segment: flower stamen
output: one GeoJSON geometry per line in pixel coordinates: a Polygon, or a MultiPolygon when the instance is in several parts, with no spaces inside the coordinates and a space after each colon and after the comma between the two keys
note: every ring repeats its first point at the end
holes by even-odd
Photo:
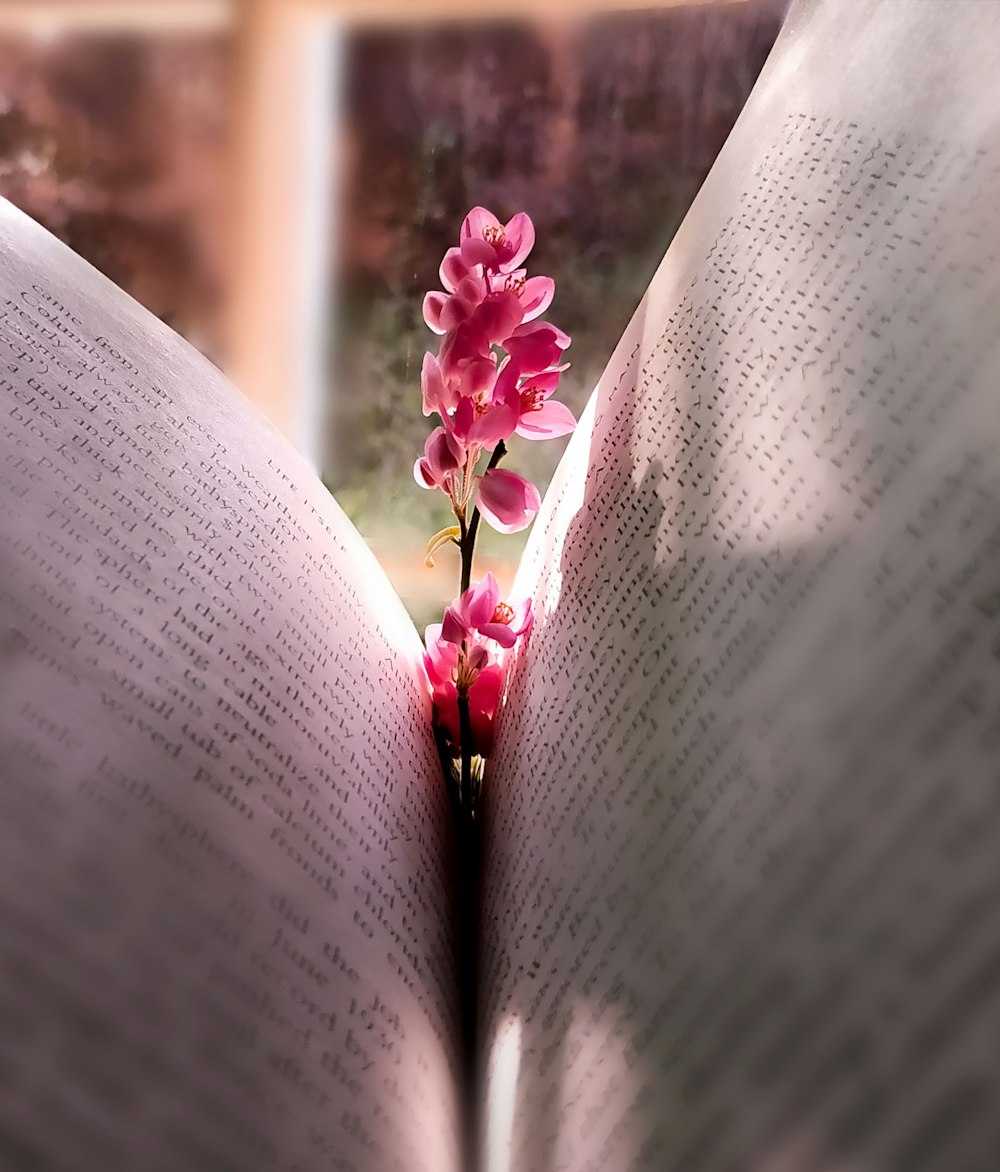
{"type": "Polygon", "coordinates": [[[474,657],[467,654],[463,645],[462,651],[460,650],[454,678],[457,689],[461,692],[466,692],[477,679],[482,663],[473,661],[474,657]]]}
{"type": "Polygon", "coordinates": [[[542,406],[545,400],[544,391],[536,387],[531,387],[525,388],[520,388],[522,414],[539,410],[542,406]]]}
{"type": "Polygon", "coordinates": [[[490,620],[491,623],[495,623],[509,625],[514,617],[514,610],[507,602],[498,603],[490,620]]]}
{"type": "Polygon", "coordinates": [[[505,242],[505,231],[503,227],[498,225],[492,225],[484,228],[483,232],[483,236],[487,243],[495,247],[501,247],[505,242]]]}

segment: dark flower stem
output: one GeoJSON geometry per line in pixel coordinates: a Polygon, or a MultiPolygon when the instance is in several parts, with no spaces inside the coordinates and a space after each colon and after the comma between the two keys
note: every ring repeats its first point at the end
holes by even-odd
{"type": "MultiPolygon", "coordinates": [[[[461,578],[460,593],[464,593],[470,586],[475,543],[481,516],[479,510],[475,508],[467,528],[464,519],[460,517],[461,535],[461,578]]],[[[497,466],[507,451],[504,442],[500,440],[494,450],[488,463],[486,471],[491,470],[497,466]]]]}
{"type": "MultiPolygon", "coordinates": [[[[471,753],[472,732],[467,689],[459,689],[458,700],[461,746],[461,776],[459,790],[459,805],[465,816],[471,820],[472,816],[471,753]]],[[[467,525],[464,514],[458,516],[460,530],[461,574],[460,595],[470,588],[475,544],[481,516],[477,507],[467,525]]],[[[507,451],[503,441],[499,441],[488,462],[487,471],[496,467],[507,451]]]]}

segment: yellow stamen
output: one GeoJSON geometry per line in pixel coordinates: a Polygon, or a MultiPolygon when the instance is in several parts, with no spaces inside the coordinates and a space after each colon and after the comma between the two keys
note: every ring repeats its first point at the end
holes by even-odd
{"type": "Polygon", "coordinates": [[[467,691],[475,681],[479,674],[478,670],[472,668],[466,655],[464,650],[460,650],[455,676],[456,687],[461,691],[467,691]]]}
{"type": "Polygon", "coordinates": [[[484,239],[490,244],[495,247],[503,245],[505,241],[505,229],[497,224],[496,226],[487,226],[483,231],[484,239]]]}

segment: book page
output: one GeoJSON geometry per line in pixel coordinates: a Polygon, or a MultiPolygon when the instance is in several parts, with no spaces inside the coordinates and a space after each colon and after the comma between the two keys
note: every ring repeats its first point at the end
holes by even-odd
{"type": "Polygon", "coordinates": [[[199,355],[38,226],[5,203],[0,206],[0,656],[0,1165],[21,1168],[172,1170],[450,1169],[457,1166],[459,1032],[449,877],[450,825],[419,667],[420,642],[381,571],[328,494],[272,428],[199,355]]]}
{"type": "Polygon", "coordinates": [[[683,1172],[971,1172],[1000,1166],[996,1045],[1000,1025],[1000,417],[1000,5],[960,0],[835,0],[797,5],[750,102],[616,352],[538,520],[518,586],[533,595],[537,623],[515,669],[487,791],[482,995],[488,1169],[683,1172]]]}

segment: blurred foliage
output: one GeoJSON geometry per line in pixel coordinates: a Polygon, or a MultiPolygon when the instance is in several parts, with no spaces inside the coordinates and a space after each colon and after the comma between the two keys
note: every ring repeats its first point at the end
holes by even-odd
{"type": "MultiPolygon", "coordinates": [[[[546,316],[574,337],[559,395],[579,414],[656,268],[742,107],[780,26],[781,3],[758,2],[668,9],[575,21],[496,25],[473,24],[370,31],[357,35],[350,46],[346,125],[346,210],[326,479],[347,512],[379,552],[415,618],[428,621],[454,590],[454,581],[420,584],[421,551],[426,537],[452,520],[443,496],[417,489],[410,470],[433,423],[421,415],[419,381],[423,353],[440,342],[422,323],[421,302],[425,290],[439,287],[437,268],[469,207],[483,203],[504,219],[522,208],[532,215],[539,239],[527,267],[556,278],[556,298],[546,316]]],[[[565,442],[531,443],[514,438],[508,463],[545,488],[565,442]]],[[[481,550],[514,567],[524,541],[485,533],[481,550]]]]}
{"type": "MultiPolygon", "coordinates": [[[[376,549],[418,621],[428,620],[453,591],[455,575],[422,570],[425,538],[451,520],[442,496],[417,489],[410,472],[432,423],[420,413],[419,373],[423,352],[438,345],[419,315],[423,292],[438,285],[437,267],[471,205],[483,203],[504,217],[525,208],[535,220],[539,239],[528,268],[556,278],[556,299],[547,317],[574,336],[560,396],[579,413],[679,223],[735,120],[777,33],[785,0],[750,0],[585,18],[488,25],[478,22],[367,28],[352,34],[348,49],[344,125],[339,127],[343,214],[336,275],[337,315],[330,348],[329,442],[325,481],[376,549]]],[[[232,114],[234,37],[156,32],[145,35],[92,34],[40,39],[7,35],[0,39],[0,182],[3,192],[212,356],[219,353],[227,205],[227,150],[232,114]]],[[[534,444],[515,439],[509,463],[545,487],[565,442],[534,444]]],[[[509,574],[524,540],[483,533],[481,561],[509,574]]]]}

